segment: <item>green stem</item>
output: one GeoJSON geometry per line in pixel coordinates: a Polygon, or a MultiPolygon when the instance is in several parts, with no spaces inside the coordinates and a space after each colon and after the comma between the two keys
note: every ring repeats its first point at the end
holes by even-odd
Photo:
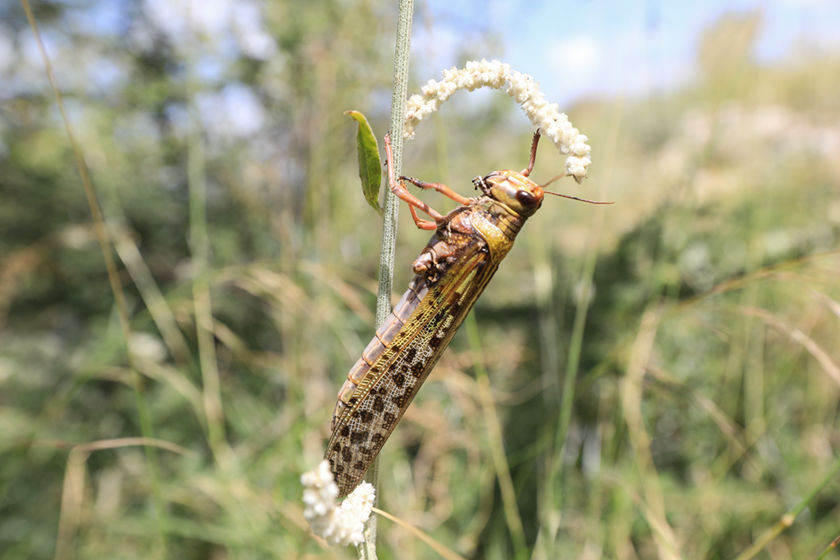
{"type": "MultiPolygon", "coordinates": [[[[390,125],[394,170],[398,177],[401,173],[405,106],[407,95],[411,29],[414,7],[414,0],[400,0],[397,27],[394,61],[391,116],[390,125]]],[[[377,328],[385,322],[391,309],[390,299],[392,290],[398,211],[398,200],[390,190],[386,190],[383,221],[382,245],[380,256],[379,278],[376,311],[376,324],[377,328]]],[[[376,516],[371,516],[365,530],[365,542],[359,547],[359,557],[368,560],[376,559],[376,516]]],[[[369,471],[368,480],[375,486],[377,502],[379,497],[378,484],[379,458],[377,457],[369,471]]]]}
{"type": "MultiPolygon", "coordinates": [[[[521,559],[527,558],[528,554],[523,525],[518,509],[514,484],[510,472],[509,464],[505,455],[503,437],[503,429],[493,399],[488,372],[483,360],[477,359],[474,365],[478,395],[478,399],[481,405],[493,463],[502,496],[504,514],[508,527],[514,552],[514,558],[521,559]]],[[[483,356],[483,352],[477,322],[473,312],[465,319],[465,325],[471,352],[476,356],[483,356]]]]}
{"type": "MultiPolygon", "coordinates": [[[[824,478],[815,485],[811,490],[800,502],[790,509],[770,528],[766,531],[755,541],[753,545],[739,555],[735,560],[750,560],[756,556],[773,540],[792,525],[801,512],[805,509],[828,484],[840,474],[840,457],[838,457],[826,474],[824,478]]],[[[837,541],[836,540],[826,550],[831,550],[837,541]]],[[[819,557],[823,557],[824,553],[819,557]]]]}
{"type": "Polygon", "coordinates": [[[225,469],[229,466],[230,454],[225,452],[225,434],[220,381],[215,350],[211,292],[208,278],[210,247],[207,216],[207,194],[205,172],[205,152],[199,114],[195,101],[199,86],[194,71],[194,56],[188,56],[190,72],[187,89],[190,119],[189,132],[187,139],[187,176],[189,199],[189,225],[190,231],[189,244],[193,268],[193,291],[196,337],[202,383],[203,412],[206,425],[208,444],[217,462],[225,469]]]}
{"type": "Polygon", "coordinates": [[[552,471],[549,479],[551,492],[555,492],[559,483],[561,490],[556,503],[561,505],[563,501],[562,480],[563,458],[574,406],[574,394],[582,351],[583,338],[589,306],[589,301],[596,258],[596,250],[586,252],[584,259],[583,269],[581,277],[583,287],[576,307],[562,389],[558,424],[555,442],[555,460],[552,466],[552,471]]]}

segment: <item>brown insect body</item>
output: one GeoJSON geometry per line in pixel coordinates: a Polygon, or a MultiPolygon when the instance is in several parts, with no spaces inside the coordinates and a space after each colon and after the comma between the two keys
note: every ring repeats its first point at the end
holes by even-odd
{"type": "MultiPolygon", "coordinates": [[[[404,294],[351,369],[339,394],[332,422],[332,433],[326,454],[339,487],[340,497],[348,494],[358,484],[461,324],[508,252],[526,219],[541,205],[543,194],[541,187],[526,177],[531,167],[521,173],[509,170],[494,172],[482,178],[475,178],[474,183],[484,194],[473,199],[458,198],[466,203],[443,217],[412,196],[391,174],[391,187],[399,197],[411,204],[412,214],[419,227],[436,226],[436,231],[414,264],[415,275],[404,294]],[[433,222],[418,219],[414,210],[415,205],[436,218],[433,222]]],[[[448,195],[446,186],[402,178],[425,188],[433,188],[448,195]]],[[[386,150],[390,167],[390,146],[386,137],[386,150]]],[[[538,137],[535,135],[531,166],[538,137]]]]}

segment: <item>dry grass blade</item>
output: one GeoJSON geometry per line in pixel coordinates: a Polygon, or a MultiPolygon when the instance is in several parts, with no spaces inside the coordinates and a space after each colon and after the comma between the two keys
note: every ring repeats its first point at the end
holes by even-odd
{"type": "Polygon", "coordinates": [[[178,325],[173,312],[160,290],[133,239],[124,231],[117,231],[115,237],[115,247],[120,258],[131,276],[141,295],[146,305],[169,350],[176,362],[185,364],[190,358],[190,352],[186,341],[178,325]]]}
{"type": "Polygon", "coordinates": [[[401,526],[409,531],[432,548],[436,552],[442,557],[448,560],[466,560],[466,559],[440,543],[424,532],[396,517],[374,506],[372,511],[401,526]]]}
{"type": "Polygon", "coordinates": [[[827,352],[810,337],[798,328],[787,324],[764,309],[752,307],[740,307],[739,309],[746,315],[754,316],[759,318],[769,325],[785,334],[793,340],[798,343],[815,358],[829,377],[840,385],[840,367],[837,366],[827,352]]]}
{"type": "MultiPolygon", "coordinates": [[[[494,466],[502,495],[505,515],[517,555],[525,554],[526,546],[523,525],[517,506],[516,494],[507,459],[504,450],[504,444],[503,431],[490,386],[489,375],[483,362],[479,360],[475,362],[477,398],[482,409],[494,466]]],[[[470,315],[466,322],[466,329],[473,352],[481,353],[481,345],[475,315],[470,315]]]]}
{"type": "Polygon", "coordinates": [[[821,302],[838,318],[840,318],[840,302],[837,301],[829,297],[824,294],[820,293],[815,290],[812,290],[812,294],[821,302]]]}
{"type": "Polygon", "coordinates": [[[635,454],[644,494],[644,507],[645,515],[656,536],[655,540],[659,557],[663,559],[674,560],[680,558],[678,540],[667,520],[663,498],[650,448],[650,437],[644,425],[641,407],[643,378],[653,352],[659,320],[658,313],[649,309],[643,315],[637,336],[632,348],[621,392],[626,423],[635,454]]]}
{"type": "Polygon", "coordinates": [[[85,493],[85,466],[91,453],[97,451],[135,446],[153,447],[192,457],[197,457],[194,452],[176,444],[163,440],[148,438],[136,437],[104,440],[84,443],[74,446],[69,452],[62,491],[55,556],[57,560],[73,557],[73,541],[83,518],[83,509],[85,493]]]}

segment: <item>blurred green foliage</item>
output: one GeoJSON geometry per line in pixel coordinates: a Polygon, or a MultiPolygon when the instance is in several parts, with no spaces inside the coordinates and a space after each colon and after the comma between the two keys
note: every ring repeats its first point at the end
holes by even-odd
{"type": "MultiPolygon", "coordinates": [[[[22,10],[13,4],[1,7],[3,29],[20,60],[3,71],[0,132],[0,558],[233,558],[353,557],[353,551],[327,548],[310,535],[303,520],[298,477],[321,457],[337,389],[372,333],[379,221],[358,192],[355,131],[342,112],[353,107],[367,114],[380,135],[385,130],[395,9],[364,1],[315,0],[242,6],[225,22],[186,18],[168,3],[37,3],[36,15],[112,236],[131,321],[130,362],[72,153],[22,10]],[[209,261],[197,278],[191,197],[190,160],[205,186],[209,261]],[[199,346],[195,323],[207,303],[195,294],[200,281],[209,283],[214,355],[199,346]],[[157,448],[145,448],[132,439],[142,435],[137,406],[147,407],[157,448]],[[208,384],[208,356],[221,388],[208,384]]],[[[839,59],[812,56],[769,68],[754,66],[749,55],[756,19],[739,15],[712,27],[697,52],[703,79],[675,93],[584,102],[567,109],[575,125],[591,136],[594,158],[587,197],[616,199],[608,209],[550,199],[532,220],[475,310],[480,342],[459,334],[382,454],[381,506],[468,558],[520,557],[489,450],[504,445],[527,546],[535,558],[731,558],[744,550],[817,486],[838,456],[840,274],[839,59]],[[482,363],[493,385],[489,403],[472,373],[482,363]],[[495,417],[502,425],[503,441],[491,441],[486,422],[495,417]]],[[[497,168],[525,166],[531,130],[510,118],[513,105],[501,94],[478,106],[456,101],[407,148],[406,172],[465,191],[470,178],[497,168]]],[[[760,558],[814,557],[836,536],[840,483],[835,477],[760,558]]],[[[381,520],[381,558],[435,558],[431,550],[399,526],[381,520]]],[[[396,286],[406,285],[410,261],[427,239],[403,214],[396,286]]],[[[562,158],[543,145],[534,175],[546,179],[562,170],[562,158]]],[[[446,203],[423,194],[437,208],[446,203]]]]}

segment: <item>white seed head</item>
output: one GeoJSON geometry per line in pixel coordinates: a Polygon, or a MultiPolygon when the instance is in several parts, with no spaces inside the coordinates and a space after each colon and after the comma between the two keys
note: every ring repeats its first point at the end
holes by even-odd
{"type": "Polygon", "coordinates": [[[328,461],[323,460],[316,468],[303,474],[301,478],[303,488],[304,515],[315,534],[323,538],[331,544],[348,545],[359,545],[364,539],[363,535],[364,525],[370,516],[375,499],[374,487],[368,483],[361,483],[339,506],[336,502],[338,488],[331,473],[328,461]]]}
{"type": "Polygon", "coordinates": [[[414,137],[416,127],[419,122],[439,109],[440,105],[459,89],[471,91],[483,87],[502,89],[519,103],[531,122],[538,127],[542,133],[553,141],[561,153],[569,155],[566,162],[566,172],[580,182],[586,175],[588,166],[591,162],[590,155],[591,149],[587,142],[588,138],[571,125],[566,114],[560,112],[557,103],[548,103],[533,77],[511,69],[509,65],[496,60],[488,61],[483,59],[467,61],[463,69],[452,68],[444,71],[442,81],[430,80],[421,88],[421,94],[412,95],[407,101],[406,107],[404,136],[409,139],[414,137]]]}

